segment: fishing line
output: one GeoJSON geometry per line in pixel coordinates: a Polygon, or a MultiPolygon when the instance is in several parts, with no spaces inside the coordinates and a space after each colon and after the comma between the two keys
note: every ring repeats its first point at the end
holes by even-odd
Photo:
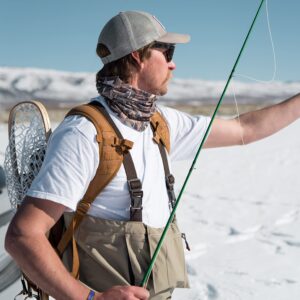
{"type": "Polygon", "coordinates": [[[266,7],[265,5],[266,10],[266,14],[267,24],[270,40],[271,45],[272,49],[273,59],[273,74],[271,79],[269,80],[261,80],[254,77],[253,77],[239,73],[235,73],[233,77],[239,77],[247,79],[260,83],[273,83],[276,76],[277,70],[277,64],[275,48],[273,40],[272,32],[271,28],[269,15],[268,0],[266,0],[266,7]]]}
{"type": "Polygon", "coordinates": [[[235,90],[232,84],[232,89],[235,105],[236,110],[237,114],[236,118],[238,119],[240,129],[240,133],[241,137],[242,145],[245,145],[244,139],[243,128],[241,124],[240,117],[239,109],[238,108],[238,104],[236,98],[235,90]]]}
{"type": "MultiPolygon", "coordinates": [[[[273,74],[271,79],[269,80],[262,80],[246,75],[240,73],[236,73],[232,76],[236,78],[236,77],[245,78],[255,82],[262,83],[273,83],[276,76],[277,70],[277,66],[276,53],[273,40],[271,27],[270,23],[269,12],[268,4],[268,0],[266,0],[265,9],[266,7],[266,14],[267,24],[272,51],[273,55],[273,74]]],[[[236,110],[237,114],[236,119],[237,117],[240,126],[241,138],[242,144],[245,145],[244,139],[243,136],[243,129],[241,125],[239,109],[238,108],[238,103],[236,98],[236,94],[235,83],[233,80],[231,88],[233,95],[236,110]]]]}

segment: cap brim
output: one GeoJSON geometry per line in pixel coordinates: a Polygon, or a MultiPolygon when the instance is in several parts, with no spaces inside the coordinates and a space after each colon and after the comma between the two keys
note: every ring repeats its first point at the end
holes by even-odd
{"type": "Polygon", "coordinates": [[[156,41],[164,43],[169,43],[173,44],[182,43],[188,43],[190,40],[190,36],[185,34],[169,33],[167,33],[158,39],[156,41]]]}

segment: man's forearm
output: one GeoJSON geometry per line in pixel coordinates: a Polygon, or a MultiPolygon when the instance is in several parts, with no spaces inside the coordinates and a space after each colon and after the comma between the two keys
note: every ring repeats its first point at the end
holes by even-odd
{"type": "Polygon", "coordinates": [[[10,232],[6,240],[6,249],[16,261],[27,276],[43,290],[58,300],[61,299],[76,299],[81,300],[86,299],[89,292],[89,289],[71,276],[62,263],[45,236],[30,237],[26,236],[21,236],[10,232]]]}
{"type": "Polygon", "coordinates": [[[300,118],[300,94],[298,94],[278,104],[264,108],[263,109],[247,113],[240,116],[240,120],[242,129],[243,137],[245,143],[249,143],[266,137],[273,134],[283,128],[287,126],[299,118],[300,118]]]}

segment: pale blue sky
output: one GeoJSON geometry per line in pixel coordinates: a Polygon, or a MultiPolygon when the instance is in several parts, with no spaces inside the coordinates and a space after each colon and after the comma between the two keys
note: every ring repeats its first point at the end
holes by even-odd
{"type": "MultiPolygon", "coordinates": [[[[100,30],[110,17],[123,10],[142,10],[147,11],[157,16],[169,31],[184,33],[189,33],[192,38],[191,43],[177,46],[174,58],[177,68],[175,72],[175,78],[199,78],[213,80],[223,80],[227,78],[260,2],[260,0],[163,0],[112,0],[108,1],[98,0],[50,0],[0,0],[0,66],[31,67],[46,68],[59,70],[95,72],[102,66],[95,53],[96,43],[100,30]]],[[[299,20],[300,0],[268,0],[269,14],[277,59],[277,80],[300,80],[299,40],[300,32],[299,20]]],[[[271,79],[273,72],[273,55],[267,25],[265,7],[260,15],[238,69],[238,73],[246,74],[264,80],[271,79]]]]}

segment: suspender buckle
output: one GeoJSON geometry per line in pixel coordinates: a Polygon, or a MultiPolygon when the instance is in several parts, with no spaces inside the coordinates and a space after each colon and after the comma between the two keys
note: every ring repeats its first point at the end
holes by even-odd
{"type": "Polygon", "coordinates": [[[175,180],[174,176],[171,174],[170,174],[166,176],[166,183],[168,190],[171,189],[173,189],[174,188],[175,180]]]}
{"type": "Polygon", "coordinates": [[[175,205],[176,201],[176,197],[174,191],[175,178],[174,177],[172,174],[170,174],[165,177],[166,181],[166,185],[169,198],[169,207],[170,211],[172,211],[175,205]]]}
{"type": "Polygon", "coordinates": [[[136,192],[134,191],[140,190],[142,189],[142,185],[140,180],[137,178],[133,178],[135,179],[129,179],[128,182],[129,191],[132,192],[136,192]]]}
{"type": "Polygon", "coordinates": [[[128,186],[131,200],[130,213],[130,220],[133,221],[137,221],[142,222],[142,208],[143,210],[142,204],[143,196],[142,185],[141,181],[137,178],[133,178],[135,179],[129,179],[128,182],[128,186]]]}
{"type": "Polygon", "coordinates": [[[128,180],[128,185],[131,201],[131,209],[136,210],[141,210],[142,208],[142,202],[143,194],[141,181],[137,178],[133,179],[128,180]]]}

